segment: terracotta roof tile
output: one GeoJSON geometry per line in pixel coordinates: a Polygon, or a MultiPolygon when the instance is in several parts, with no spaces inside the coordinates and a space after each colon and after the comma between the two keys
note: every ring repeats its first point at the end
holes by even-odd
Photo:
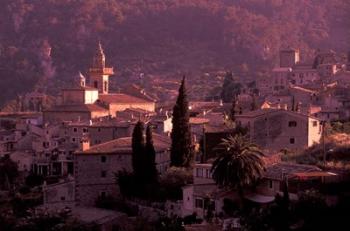
{"type": "Polygon", "coordinates": [[[115,103],[116,104],[121,104],[140,103],[152,103],[152,101],[136,97],[130,95],[124,94],[118,93],[120,94],[103,94],[99,95],[99,99],[104,102],[111,104],[115,103]]]}
{"type": "Polygon", "coordinates": [[[95,104],[82,104],[80,105],[59,105],[55,106],[50,109],[46,110],[48,111],[63,112],[83,112],[102,111],[108,111],[108,110],[102,107],[95,104]]]}
{"type": "MultiPolygon", "coordinates": [[[[77,152],[77,154],[98,154],[103,153],[108,154],[112,153],[127,154],[131,154],[132,152],[132,148],[131,144],[132,142],[132,138],[130,137],[124,137],[100,144],[92,146],[88,150],[81,152],[77,152]]],[[[154,148],[155,146],[156,151],[162,151],[170,148],[171,142],[169,137],[160,135],[154,133],[153,136],[154,148]]]]}

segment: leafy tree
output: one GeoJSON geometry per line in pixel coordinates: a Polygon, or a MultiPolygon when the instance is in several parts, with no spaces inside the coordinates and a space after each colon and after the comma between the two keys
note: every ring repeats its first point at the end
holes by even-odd
{"type": "Polygon", "coordinates": [[[235,83],[232,72],[227,72],[225,76],[222,88],[221,95],[221,100],[222,98],[223,102],[228,103],[232,101],[234,97],[241,93],[240,92],[241,85],[239,83],[235,83]]]}
{"type": "Polygon", "coordinates": [[[145,158],[145,164],[144,162],[145,168],[146,180],[149,182],[157,182],[158,174],[158,172],[156,168],[156,164],[155,159],[156,153],[153,142],[152,129],[151,125],[148,125],[146,131],[146,137],[145,154],[144,152],[145,158]]]}
{"type": "Polygon", "coordinates": [[[2,187],[4,187],[9,190],[11,189],[11,185],[13,184],[15,180],[18,175],[18,167],[16,163],[11,160],[9,155],[8,154],[1,158],[0,159],[0,182],[2,183],[2,187]]]}
{"type": "Polygon", "coordinates": [[[256,145],[252,143],[245,137],[240,135],[231,136],[226,139],[223,139],[223,141],[218,147],[219,152],[219,156],[214,162],[211,171],[213,175],[213,178],[218,185],[220,186],[237,189],[240,197],[243,201],[243,193],[244,187],[252,185],[257,179],[261,177],[264,170],[264,163],[261,157],[262,157],[263,153],[256,145]]]}
{"type": "Polygon", "coordinates": [[[191,164],[193,157],[193,152],[191,132],[190,128],[189,119],[188,104],[186,88],[185,83],[185,76],[184,76],[181,83],[177,100],[175,105],[173,109],[173,116],[172,121],[173,127],[171,135],[172,142],[171,147],[171,165],[179,167],[183,166],[187,167],[191,164]]]}
{"type": "Polygon", "coordinates": [[[143,177],[144,159],[145,140],[144,139],[144,126],[143,122],[139,121],[138,121],[134,128],[132,136],[132,163],[133,171],[136,177],[136,178],[140,179],[143,177]]]}

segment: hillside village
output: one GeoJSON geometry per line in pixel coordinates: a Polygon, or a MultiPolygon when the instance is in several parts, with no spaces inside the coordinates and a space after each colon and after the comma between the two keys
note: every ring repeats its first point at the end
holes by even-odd
{"type": "MultiPolygon", "coordinates": [[[[103,44],[98,43],[89,69],[72,76],[68,87],[61,89],[57,98],[36,92],[29,93],[18,99],[13,110],[0,112],[0,166],[9,166],[0,171],[1,183],[1,203],[7,204],[12,196],[22,202],[23,210],[31,209],[48,212],[67,212],[85,224],[95,224],[102,230],[133,230],[140,219],[155,222],[161,219],[167,222],[178,222],[179,230],[259,230],[251,228],[245,229],[255,215],[244,213],[240,203],[245,203],[245,208],[269,208],[287,197],[290,203],[297,203],[309,195],[322,198],[326,206],[335,207],[345,200],[349,200],[349,172],[348,166],[350,145],[349,141],[350,95],[350,52],[346,60],[333,51],[317,51],[312,60],[302,60],[298,48],[281,48],[279,55],[279,65],[254,81],[240,78],[231,71],[224,73],[221,94],[206,101],[194,101],[185,93],[189,83],[184,75],[179,90],[161,98],[138,85],[130,83],[130,87],[114,93],[110,88],[110,81],[119,70],[108,66],[109,51],[103,49],[103,44]],[[249,161],[257,161],[247,174],[246,183],[234,182],[235,173],[223,168],[226,154],[242,149],[254,154],[249,161]],[[153,152],[153,159],[137,159],[137,154],[153,152]]],[[[290,226],[295,230],[308,222],[305,218],[295,219],[290,226]]]]}

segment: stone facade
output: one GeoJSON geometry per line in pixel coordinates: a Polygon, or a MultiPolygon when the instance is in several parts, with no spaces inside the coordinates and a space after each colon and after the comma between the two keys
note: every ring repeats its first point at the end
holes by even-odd
{"type": "Polygon", "coordinates": [[[269,110],[261,110],[237,116],[237,121],[243,125],[248,127],[251,141],[263,148],[278,151],[284,148],[294,150],[306,148],[311,146],[315,143],[319,143],[321,138],[322,128],[319,120],[310,116],[295,112],[284,110],[278,110],[273,109],[269,110]]]}

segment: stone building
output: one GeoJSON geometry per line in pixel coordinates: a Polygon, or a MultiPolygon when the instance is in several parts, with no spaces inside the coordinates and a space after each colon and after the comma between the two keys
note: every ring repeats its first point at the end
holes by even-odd
{"type": "Polygon", "coordinates": [[[297,150],[309,147],[316,143],[319,143],[322,135],[322,127],[320,123],[320,120],[309,115],[298,112],[281,109],[268,109],[264,110],[260,110],[249,112],[236,116],[236,121],[243,126],[247,126],[250,139],[262,148],[275,151],[279,151],[284,148],[293,150],[297,150]]]}
{"type": "MultiPolygon", "coordinates": [[[[131,137],[127,137],[117,139],[104,143],[90,147],[89,146],[87,141],[81,151],[75,153],[75,193],[77,205],[92,206],[98,197],[107,195],[118,196],[119,192],[115,179],[114,173],[124,170],[130,172],[132,171],[132,158],[131,137]]],[[[157,169],[160,174],[166,171],[170,163],[170,152],[169,152],[171,143],[169,137],[159,135],[154,133],[153,136],[154,145],[156,152],[156,165],[157,169]]]]}
{"type": "Polygon", "coordinates": [[[297,49],[287,48],[289,49],[281,49],[280,52],[280,67],[283,68],[290,68],[294,66],[295,64],[299,63],[300,59],[300,51],[297,49]]]}
{"type": "Polygon", "coordinates": [[[92,66],[89,70],[88,74],[90,78],[90,84],[87,86],[85,77],[80,73],[75,79],[73,88],[62,89],[62,103],[44,111],[44,122],[51,122],[82,120],[87,121],[93,119],[110,116],[115,117],[117,111],[122,111],[128,108],[136,108],[148,111],[155,111],[155,102],[144,97],[142,98],[120,93],[110,93],[109,88],[109,77],[114,74],[113,68],[106,67],[105,55],[100,43],[93,59],[92,66]]]}

